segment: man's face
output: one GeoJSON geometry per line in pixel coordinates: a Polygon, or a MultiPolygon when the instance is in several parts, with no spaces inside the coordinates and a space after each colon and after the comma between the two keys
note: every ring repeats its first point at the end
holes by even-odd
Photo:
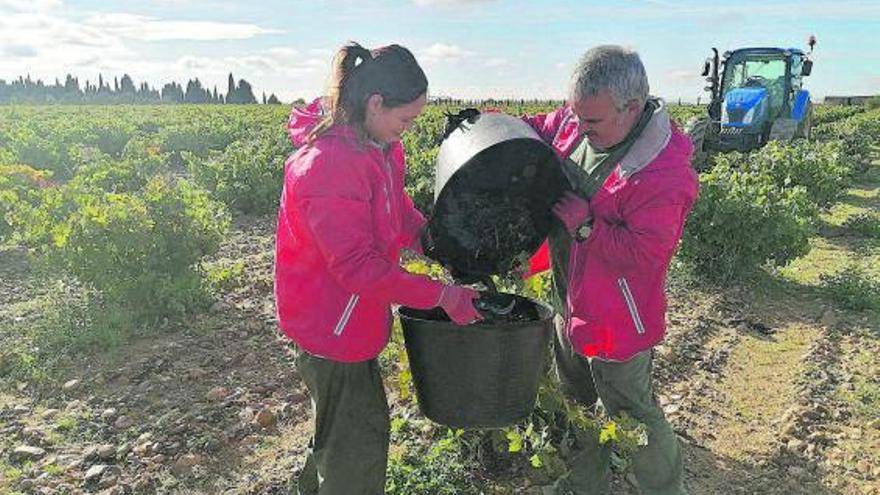
{"type": "Polygon", "coordinates": [[[605,150],[621,142],[627,135],[637,122],[642,110],[636,101],[629,102],[622,111],[618,111],[609,90],[604,89],[596,94],[571,103],[573,110],[578,119],[580,133],[585,134],[590,144],[595,148],[605,150]]]}

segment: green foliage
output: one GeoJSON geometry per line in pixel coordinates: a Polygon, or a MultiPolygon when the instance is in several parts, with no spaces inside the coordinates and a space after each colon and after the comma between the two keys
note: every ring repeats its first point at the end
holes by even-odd
{"type": "Polygon", "coordinates": [[[406,176],[407,190],[417,209],[427,216],[433,211],[434,189],[435,161],[440,147],[436,145],[426,148],[420,148],[421,144],[415,134],[409,133],[402,138],[407,158],[407,172],[406,176]]]}
{"type": "Polygon", "coordinates": [[[39,189],[48,185],[51,173],[34,169],[26,165],[0,165],[0,243],[9,239],[15,231],[16,219],[19,211],[24,207],[34,205],[39,199],[39,189]]]}
{"type": "MultiPolygon", "coordinates": [[[[233,266],[202,273],[200,259],[216,250],[230,221],[227,208],[208,192],[179,177],[187,171],[178,168],[181,149],[206,154],[212,149],[217,153],[244,135],[269,136],[285,146],[281,156],[289,152],[282,126],[287,108],[229,107],[54,107],[9,107],[0,109],[0,242],[25,243],[37,259],[32,265],[41,275],[46,291],[39,304],[40,319],[25,328],[10,329],[23,341],[0,352],[0,368],[36,379],[66,354],[85,349],[105,349],[123,343],[133,331],[155,328],[205,306],[208,291],[221,291],[237,284],[241,267],[233,266]]],[[[275,207],[279,198],[281,162],[260,166],[276,169],[276,175],[256,184],[263,192],[251,193],[257,168],[244,174],[235,166],[231,182],[243,176],[243,185],[232,184],[232,196],[244,192],[275,207]]],[[[240,149],[239,156],[260,157],[264,142],[240,149]]]]}
{"type": "Polygon", "coordinates": [[[748,156],[751,165],[769,173],[777,184],[783,187],[796,186],[803,186],[813,202],[821,206],[828,205],[847,189],[855,167],[838,142],[821,143],[802,140],[793,143],[771,142],[759,151],[748,156]]]}
{"type": "Polygon", "coordinates": [[[502,429],[501,433],[505,441],[501,444],[510,454],[524,458],[532,468],[543,470],[545,476],[554,479],[562,475],[567,469],[566,465],[567,457],[577,445],[595,444],[586,437],[598,438],[600,444],[610,443],[621,463],[621,467],[625,467],[635,452],[646,445],[648,441],[646,426],[626,414],[614,417],[609,416],[601,408],[596,411],[589,410],[567,398],[553,374],[547,371],[542,380],[534,413],[523,423],[502,429]]]}
{"type": "Polygon", "coordinates": [[[433,106],[426,109],[416,120],[411,130],[402,136],[402,142],[406,156],[407,163],[406,180],[406,189],[418,209],[428,217],[433,209],[434,195],[435,160],[439,151],[439,146],[445,127],[446,120],[440,107],[433,106]]]}
{"type": "Polygon", "coordinates": [[[71,431],[75,429],[77,425],[77,421],[75,417],[67,416],[57,420],[55,424],[56,430],[64,432],[71,431]]]}
{"type": "Polygon", "coordinates": [[[143,150],[136,150],[132,146],[126,153],[131,155],[119,160],[115,160],[110,156],[94,149],[86,148],[71,148],[71,154],[72,160],[78,163],[76,175],[70,181],[71,186],[82,189],[93,189],[117,193],[134,192],[140,190],[154,177],[165,172],[167,168],[162,156],[158,154],[151,154],[143,150]]]}
{"type": "Polygon", "coordinates": [[[222,150],[236,138],[235,134],[230,134],[226,128],[221,126],[214,126],[207,122],[203,124],[177,128],[173,127],[163,129],[160,134],[161,151],[166,153],[181,152],[187,151],[200,156],[206,155],[209,150],[222,150]]]}
{"type": "Polygon", "coordinates": [[[93,140],[93,144],[104,153],[116,157],[120,156],[131,137],[132,133],[132,129],[117,125],[118,126],[106,127],[96,129],[93,140]]]}
{"type": "Polygon", "coordinates": [[[865,111],[866,108],[861,106],[855,106],[833,105],[823,104],[814,106],[814,110],[813,121],[814,125],[820,125],[845,119],[865,111]]]}
{"type": "Polygon", "coordinates": [[[24,471],[17,467],[8,466],[4,466],[2,471],[3,477],[11,482],[14,482],[24,477],[24,471]]]}
{"type": "Polygon", "coordinates": [[[0,142],[7,141],[8,153],[14,154],[15,162],[29,165],[35,168],[53,171],[55,178],[63,180],[72,177],[76,171],[76,161],[70,156],[70,151],[74,146],[94,149],[114,157],[119,157],[134,132],[134,125],[119,121],[114,122],[106,117],[84,121],[62,122],[60,118],[25,120],[16,120],[4,131],[0,129],[0,142]]]}
{"type": "Polygon", "coordinates": [[[549,270],[539,274],[535,275],[527,279],[523,280],[523,287],[520,293],[527,297],[544,302],[549,304],[551,300],[551,294],[552,286],[551,273],[549,270]]]}
{"type": "Polygon", "coordinates": [[[41,204],[28,213],[28,226],[25,237],[29,244],[42,255],[50,270],[72,276],[101,294],[106,305],[123,310],[133,324],[181,316],[202,302],[201,281],[196,265],[202,256],[216,252],[229,223],[228,215],[223,207],[208,197],[206,193],[185,181],[158,176],[151,179],[142,190],[132,193],[115,193],[73,183],[59,188],[45,190],[41,204]]]}
{"type": "Polygon", "coordinates": [[[244,273],[244,261],[237,261],[230,264],[213,264],[203,263],[203,268],[205,276],[205,282],[210,292],[217,294],[223,293],[241,285],[244,273]]]}
{"type": "Polygon", "coordinates": [[[779,184],[767,171],[750,162],[748,155],[740,154],[717,155],[715,167],[700,176],[700,196],[687,221],[680,253],[681,258],[696,269],[697,274],[713,280],[724,281],[746,275],[767,262],[783,265],[808,251],[808,239],[813,230],[816,208],[802,186],[791,187],[779,184]]]}
{"type": "Polygon", "coordinates": [[[15,157],[14,153],[10,150],[4,147],[0,146],[0,165],[11,165],[15,163],[15,157]]]}
{"type": "Polygon", "coordinates": [[[847,231],[867,238],[880,239],[880,217],[876,214],[869,212],[862,212],[848,218],[842,225],[847,231]]]}
{"type": "Polygon", "coordinates": [[[276,211],[283,182],[283,173],[285,160],[292,149],[290,143],[282,129],[274,127],[266,131],[232,143],[222,152],[212,152],[205,159],[191,153],[185,153],[184,157],[188,170],[196,182],[210,191],[215,198],[223,202],[236,211],[252,214],[262,214],[276,211]]]}
{"type": "Polygon", "coordinates": [[[854,165],[856,172],[864,172],[869,167],[872,160],[872,149],[880,139],[880,110],[874,110],[858,112],[847,118],[835,121],[816,127],[813,134],[818,140],[838,142],[842,151],[854,165]]]}
{"type": "Polygon", "coordinates": [[[59,178],[67,178],[73,175],[73,170],[68,166],[67,159],[66,149],[62,144],[43,137],[32,135],[29,139],[16,142],[16,161],[37,168],[52,171],[54,175],[59,178]]]}
{"type": "Polygon", "coordinates": [[[821,275],[821,282],[822,286],[832,299],[843,308],[855,310],[880,310],[880,281],[858,265],[853,264],[833,275],[821,275]]]}
{"type": "Polygon", "coordinates": [[[460,430],[449,430],[439,438],[426,442],[420,436],[420,431],[413,422],[405,418],[395,418],[392,422],[392,439],[393,447],[390,452],[386,482],[386,493],[406,495],[476,495],[484,493],[473,472],[473,464],[467,455],[469,448],[464,439],[464,432],[460,430]]]}
{"type": "Polygon", "coordinates": [[[671,118],[678,124],[679,128],[683,128],[687,122],[689,122],[694,117],[706,115],[706,107],[702,105],[669,105],[668,108],[671,118]]]}

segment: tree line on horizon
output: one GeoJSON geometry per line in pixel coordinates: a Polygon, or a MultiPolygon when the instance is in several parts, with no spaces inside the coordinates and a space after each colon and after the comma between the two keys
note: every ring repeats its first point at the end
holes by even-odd
{"type": "Polygon", "coordinates": [[[273,93],[268,97],[263,93],[260,102],[255,96],[251,84],[242,78],[236,82],[231,72],[228,77],[228,86],[225,94],[219,92],[216,86],[212,89],[205,88],[198,78],[189,80],[185,87],[174,81],[167,83],[160,89],[151,88],[148,83],[144,82],[137,86],[127,73],[120,78],[114,77],[112,82],[99,74],[98,81],[95,85],[86,79],[84,88],[80,86],[79,79],[68,73],[63,84],[56,78],[55,83],[49,86],[40,80],[33,81],[29,75],[10,82],[0,78],[0,104],[96,104],[100,105],[125,104],[258,104],[281,104],[279,100],[273,93]]]}

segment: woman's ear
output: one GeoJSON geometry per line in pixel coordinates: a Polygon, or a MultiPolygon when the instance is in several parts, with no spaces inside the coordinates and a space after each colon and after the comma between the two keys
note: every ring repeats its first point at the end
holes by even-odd
{"type": "Polygon", "coordinates": [[[366,108],[369,113],[378,113],[382,108],[384,103],[384,99],[381,94],[376,93],[369,96],[367,102],[366,108]]]}

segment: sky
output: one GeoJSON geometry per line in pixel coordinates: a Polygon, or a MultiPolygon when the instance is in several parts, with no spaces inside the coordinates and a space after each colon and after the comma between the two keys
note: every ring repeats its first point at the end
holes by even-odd
{"type": "Polygon", "coordinates": [[[429,93],[435,97],[564,99],[571,70],[584,50],[599,44],[622,44],[638,51],[647,69],[652,93],[673,102],[707,100],[700,68],[715,46],[722,51],[747,46],[776,46],[804,48],[809,34],[817,36],[813,73],[805,82],[817,102],[827,95],[880,94],[880,1],[816,0],[711,2],[667,0],[606,1],[582,0],[310,0],[154,0],[150,1],[44,0],[0,0],[0,78],[9,81],[25,74],[51,83],[69,73],[84,82],[130,75],[138,86],[143,80],[156,87],[173,80],[184,84],[197,76],[206,87],[225,93],[228,74],[250,81],[259,99],[261,92],[274,93],[284,101],[322,95],[334,50],[351,39],[371,48],[397,42],[413,51],[429,78],[429,93]]]}

